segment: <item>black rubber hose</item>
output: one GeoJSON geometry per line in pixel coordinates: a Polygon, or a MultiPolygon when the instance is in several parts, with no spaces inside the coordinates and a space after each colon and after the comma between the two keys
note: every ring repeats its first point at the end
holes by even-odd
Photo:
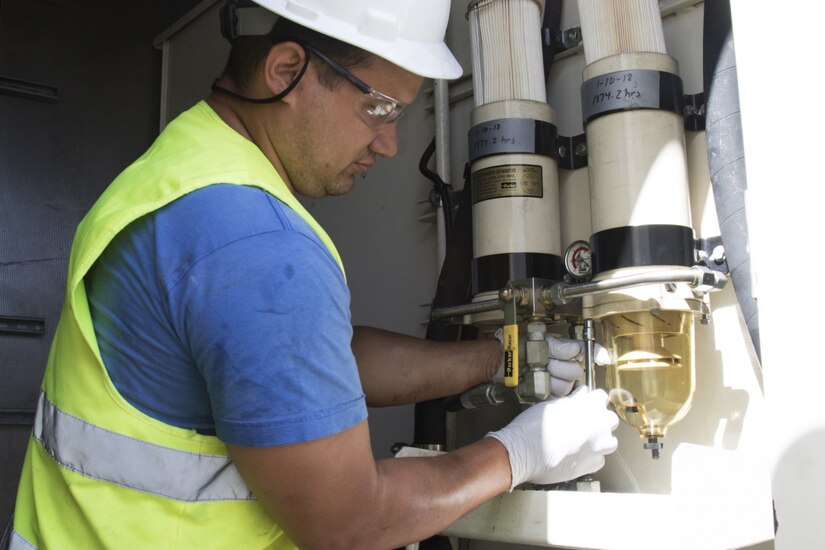
{"type": "Polygon", "coordinates": [[[435,190],[440,197],[445,221],[445,233],[449,240],[449,233],[452,229],[453,225],[454,212],[452,202],[450,186],[435,172],[428,167],[429,162],[435,152],[436,140],[434,137],[423,154],[419,162],[419,169],[422,174],[433,182],[435,190]]]}
{"type": "MultiPolygon", "coordinates": [[[[453,227],[447,241],[445,258],[438,280],[432,307],[437,308],[459,305],[470,302],[472,251],[472,214],[471,187],[468,181],[458,196],[453,227]]],[[[414,446],[446,445],[446,410],[443,399],[440,398],[415,404],[414,435],[414,446]]],[[[454,341],[476,337],[477,332],[474,328],[430,321],[427,328],[426,339],[436,341],[454,341]]]]}
{"type": "Polygon", "coordinates": [[[747,188],[736,62],[729,0],[716,0],[704,3],[704,47],[703,51],[704,77],[704,87],[706,95],[706,127],[709,165],[715,203],[728,266],[735,291],[757,355],[761,358],[758,315],[758,304],[753,294],[748,230],[745,207],[745,192],[747,188]]]}

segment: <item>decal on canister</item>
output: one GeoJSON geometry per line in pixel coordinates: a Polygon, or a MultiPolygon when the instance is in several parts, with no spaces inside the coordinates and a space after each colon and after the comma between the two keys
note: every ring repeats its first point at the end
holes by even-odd
{"type": "Polygon", "coordinates": [[[504,165],[482,169],[472,174],[472,200],[473,204],[492,199],[517,197],[542,198],[543,194],[542,167],[537,165],[504,165]]]}

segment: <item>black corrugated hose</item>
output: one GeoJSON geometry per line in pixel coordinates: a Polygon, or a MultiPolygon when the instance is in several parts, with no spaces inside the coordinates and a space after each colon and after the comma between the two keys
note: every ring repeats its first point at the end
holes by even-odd
{"type": "Polygon", "coordinates": [[[704,88],[706,96],[706,127],[709,165],[715,203],[728,266],[735,291],[757,355],[761,359],[759,335],[758,304],[753,292],[748,230],[745,207],[745,192],[747,188],[736,61],[729,0],[712,0],[704,3],[704,47],[703,51],[704,79],[704,88]]]}

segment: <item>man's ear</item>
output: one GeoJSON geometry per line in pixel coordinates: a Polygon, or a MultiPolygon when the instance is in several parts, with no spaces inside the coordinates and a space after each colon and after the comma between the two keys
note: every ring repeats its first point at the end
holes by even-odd
{"type": "MultiPolygon", "coordinates": [[[[264,62],[264,78],[266,84],[274,96],[281,93],[298,77],[306,61],[307,54],[301,46],[294,42],[282,42],[272,46],[264,62]]],[[[282,99],[288,102],[291,94],[282,99]]]]}

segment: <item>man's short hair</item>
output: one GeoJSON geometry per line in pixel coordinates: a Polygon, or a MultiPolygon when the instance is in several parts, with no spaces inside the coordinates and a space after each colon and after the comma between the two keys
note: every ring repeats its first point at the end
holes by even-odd
{"type": "MultiPolygon", "coordinates": [[[[230,78],[242,92],[247,90],[256,74],[260,71],[269,52],[274,44],[291,40],[313,47],[348,69],[352,69],[368,65],[372,54],[357,47],[304,27],[286,18],[280,17],[267,35],[238,37],[232,45],[223,75],[230,78]]],[[[334,89],[340,83],[341,77],[325,63],[316,61],[315,65],[320,83],[330,89],[334,89]]]]}

